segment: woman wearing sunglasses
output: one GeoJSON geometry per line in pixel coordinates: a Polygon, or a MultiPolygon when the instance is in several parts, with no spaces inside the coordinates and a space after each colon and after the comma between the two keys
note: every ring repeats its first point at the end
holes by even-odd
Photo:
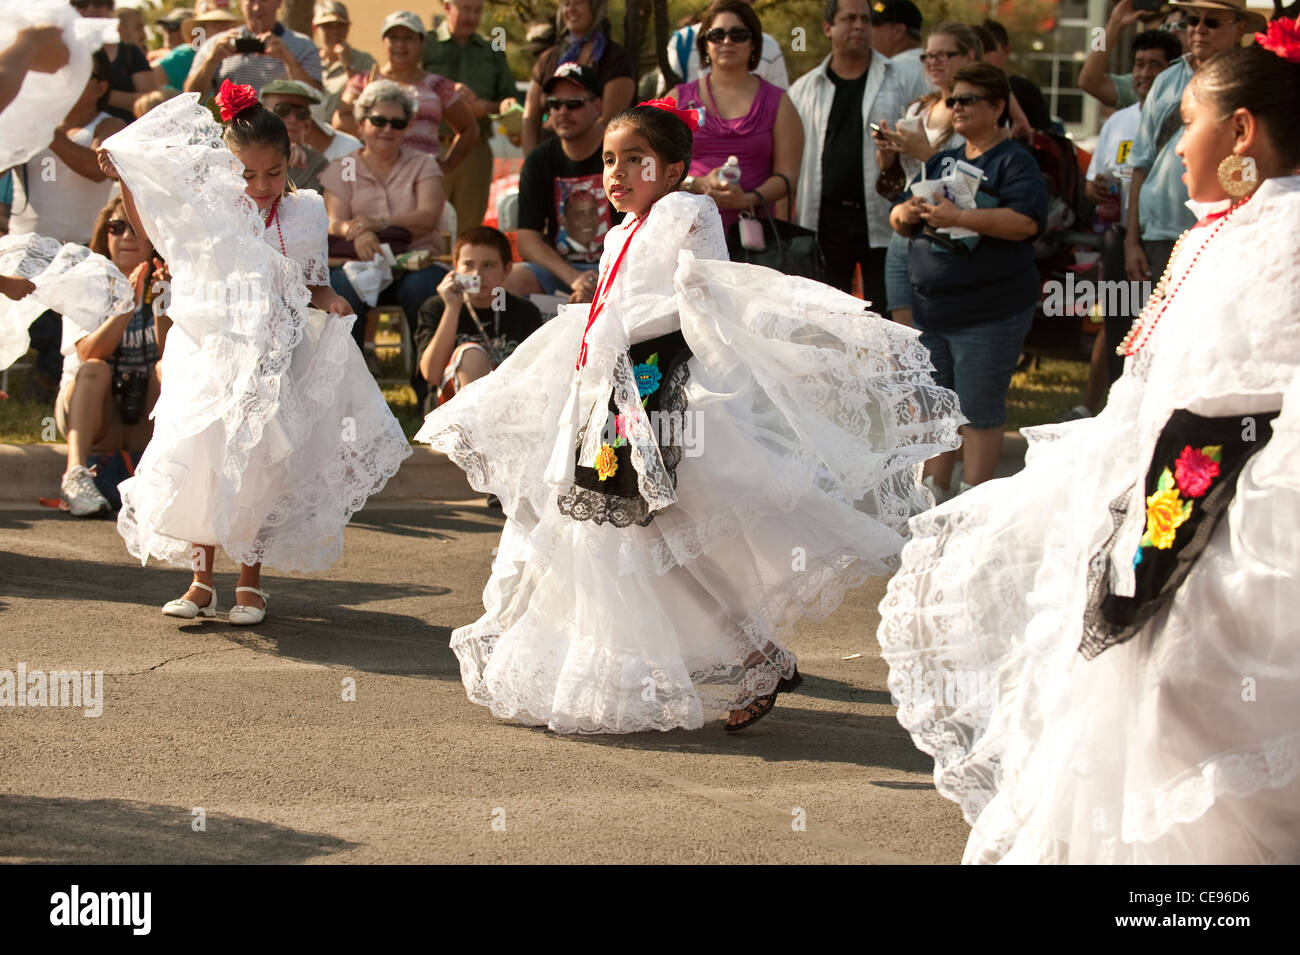
{"type": "MultiPolygon", "coordinates": [[[[340,262],[347,260],[369,262],[380,253],[380,243],[387,243],[395,255],[413,251],[444,252],[438,228],[445,202],[440,168],[431,154],[406,148],[405,140],[417,103],[408,88],[384,79],[368,84],[353,106],[364,147],[355,154],[334,160],[321,174],[331,239],[330,285],[348,301],[359,317],[371,310],[352,285],[340,262]]],[[[423,301],[433,296],[447,269],[436,264],[418,270],[396,270],[392,283],[380,291],[376,304],[398,304],[403,310],[413,335],[423,301]]],[[[373,354],[375,325],[360,319],[353,327],[353,337],[369,356],[373,354]]],[[[422,403],[427,392],[427,384],[416,368],[410,381],[422,403]]]]}
{"type": "Polygon", "coordinates": [[[416,102],[415,110],[407,119],[409,124],[405,145],[408,150],[429,154],[439,161],[441,172],[451,172],[463,162],[479,139],[479,129],[471,108],[448,78],[426,71],[421,64],[426,33],[424,25],[414,12],[397,10],[384,20],[381,31],[384,54],[381,63],[366,73],[356,72],[347,85],[333,119],[334,126],[353,136],[360,136],[360,116],[354,108],[367,84],[379,79],[389,80],[410,87],[416,102]],[[452,130],[452,138],[444,154],[438,128],[444,122],[452,130]]]}
{"type": "Polygon", "coordinates": [[[636,89],[636,68],[633,58],[624,47],[613,41],[607,16],[607,0],[561,0],[556,11],[557,44],[542,52],[535,61],[526,98],[521,134],[521,146],[525,156],[545,137],[553,133],[543,122],[546,118],[544,87],[562,63],[574,62],[595,69],[599,80],[602,108],[597,123],[602,128],[616,114],[632,105],[636,89]]]}
{"type": "Polygon", "coordinates": [[[711,196],[720,211],[724,230],[732,227],[742,212],[762,205],[756,193],[773,205],[776,216],[790,219],[789,194],[799,177],[804,140],[803,124],[786,92],[752,72],[759,64],[762,41],[761,21],[750,5],[740,0],[718,0],[703,13],[697,41],[702,65],[710,70],[699,79],[677,86],[668,97],[684,109],[703,108],[704,124],[695,131],[689,176],[683,186],[691,192],[711,196]],[[720,171],[731,155],[738,159],[741,180],[733,183],[722,178],[720,171]]]}
{"type": "Polygon", "coordinates": [[[1007,390],[1040,295],[1040,278],[1034,261],[1033,240],[1046,223],[1048,196],[1042,175],[1030,153],[1010,138],[1008,129],[1010,86],[1006,74],[987,63],[977,63],[959,70],[953,77],[952,95],[946,99],[955,131],[963,137],[964,145],[934,154],[926,163],[925,179],[938,181],[960,160],[979,168],[985,176],[976,209],[963,210],[944,196],[935,205],[908,190],[891,211],[890,224],[899,234],[912,239],[908,263],[913,295],[913,321],[932,356],[938,384],[956,391],[969,423],[962,428],[963,447],[930,460],[924,467],[929,486],[939,499],[948,496],[954,465],[960,453],[963,464],[962,490],[991,479],[1000,456],[1007,390]],[[933,230],[958,226],[978,233],[973,247],[920,235],[924,227],[933,230]]]}
{"type": "MultiPolygon", "coordinates": [[[[877,162],[883,176],[898,163],[897,180],[908,185],[918,177],[924,164],[938,151],[964,145],[964,137],[956,131],[947,101],[952,96],[953,78],[958,71],[982,59],[982,48],[973,30],[964,23],[942,23],[931,31],[920,59],[928,78],[935,90],[909,104],[903,118],[911,122],[891,128],[887,122],[881,122],[881,133],[872,133],[877,149],[877,162]]],[[[906,325],[912,325],[912,296],[907,267],[909,241],[895,232],[886,257],[885,275],[888,307],[894,320],[906,325]]]]}
{"type": "Polygon", "coordinates": [[[89,245],[92,251],[109,259],[130,281],[135,293],[135,308],[118,315],[105,315],[99,327],[89,333],[64,317],[63,321],[63,371],[55,406],[55,423],[67,443],[67,465],[62,481],[62,497],[74,517],[91,516],[109,509],[109,504],[96,487],[87,465],[90,454],[115,453],[119,448],[135,454],[142,453],[152,434],[151,412],[160,391],[158,366],[168,323],[166,317],[155,315],[148,291],[162,268],[147,237],[136,233],[127,218],[122,198],[114,198],[98,213],[89,245]]]}

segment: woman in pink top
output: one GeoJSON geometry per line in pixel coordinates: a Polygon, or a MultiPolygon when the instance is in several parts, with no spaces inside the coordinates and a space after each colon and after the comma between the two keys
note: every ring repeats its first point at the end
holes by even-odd
{"type": "Polygon", "coordinates": [[[405,148],[440,158],[439,126],[444,120],[453,131],[453,138],[441,160],[442,172],[449,173],[462,163],[479,139],[477,120],[451,80],[423,69],[421,59],[425,38],[424,27],[418,16],[408,11],[398,11],[385,18],[381,33],[384,50],[383,63],[367,73],[354,73],[346,88],[332,122],[334,126],[354,136],[361,136],[352,107],[365,87],[376,79],[388,79],[408,86],[418,103],[410,123],[405,140],[405,148]]]}
{"type": "Polygon", "coordinates": [[[750,6],[740,0],[718,0],[703,14],[698,40],[702,65],[712,69],[698,80],[677,86],[668,96],[683,108],[704,108],[704,127],[695,130],[690,175],[683,185],[687,190],[713,198],[721,213],[724,230],[737,221],[741,212],[762,205],[754,194],[761,194],[781,218],[789,215],[786,177],[791,191],[798,179],[803,147],[803,126],[786,92],[750,72],[758,65],[762,42],[761,22],[750,6]],[[742,174],[738,185],[725,182],[718,173],[729,156],[736,156],[742,174]]]}

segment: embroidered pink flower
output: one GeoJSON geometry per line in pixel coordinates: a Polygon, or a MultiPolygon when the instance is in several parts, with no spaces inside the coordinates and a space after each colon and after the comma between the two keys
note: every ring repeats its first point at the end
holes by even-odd
{"type": "Polygon", "coordinates": [[[627,415],[620,414],[616,416],[616,432],[618,437],[630,441],[630,431],[631,423],[627,415]]]}
{"type": "Polygon", "coordinates": [[[1199,497],[1206,493],[1213,479],[1220,474],[1219,460],[1221,456],[1221,446],[1209,446],[1198,449],[1187,445],[1182,451],[1175,464],[1174,474],[1178,489],[1184,494],[1190,497],[1199,497]]]}

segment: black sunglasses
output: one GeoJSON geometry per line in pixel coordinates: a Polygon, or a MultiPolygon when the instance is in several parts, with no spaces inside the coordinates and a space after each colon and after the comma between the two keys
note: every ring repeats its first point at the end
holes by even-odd
{"type": "Polygon", "coordinates": [[[382,129],[391,124],[394,130],[404,130],[408,125],[408,119],[399,119],[380,116],[367,116],[366,119],[377,128],[382,129]]]}
{"type": "Polygon", "coordinates": [[[561,98],[552,96],[547,98],[544,102],[546,109],[552,112],[559,110],[562,106],[571,111],[578,110],[591,101],[591,97],[579,97],[561,98]]]}
{"type": "Polygon", "coordinates": [[[1230,21],[1226,21],[1222,18],[1214,16],[1202,16],[1191,14],[1186,14],[1183,21],[1188,28],[1194,28],[1203,23],[1208,30],[1216,30],[1226,22],[1236,22],[1237,17],[1233,16],[1230,21]]]}
{"type": "Polygon", "coordinates": [[[949,97],[944,101],[947,108],[951,110],[957,105],[967,107],[978,101],[991,101],[991,97],[986,95],[965,93],[949,97]]]}
{"type": "Polygon", "coordinates": [[[273,108],[273,112],[278,116],[282,118],[292,115],[301,121],[306,121],[310,118],[311,114],[310,108],[305,106],[286,103],[277,103],[273,108]]]}
{"type": "Polygon", "coordinates": [[[724,40],[729,40],[733,43],[738,44],[744,43],[750,40],[753,34],[747,27],[734,27],[726,30],[719,28],[709,30],[703,35],[707,42],[717,45],[722,44],[724,40]]]}
{"type": "Polygon", "coordinates": [[[113,9],[115,0],[72,0],[71,4],[75,9],[82,10],[92,8],[102,8],[113,9]]]}
{"type": "Polygon", "coordinates": [[[932,60],[937,61],[941,59],[948,60],[960,56],[965,55],[967,51],[937,51],[933,53],[924,53],[919,55],[918,59],[923,63],[932,60]]]}
{"type": "Polygon", "coordinates": [[[110,235],[117,237],[122,237],[129,228],[133,232],[135,232],[129,221],[122,219],[110,219],[106,224],[107,230],[110,235]]]}

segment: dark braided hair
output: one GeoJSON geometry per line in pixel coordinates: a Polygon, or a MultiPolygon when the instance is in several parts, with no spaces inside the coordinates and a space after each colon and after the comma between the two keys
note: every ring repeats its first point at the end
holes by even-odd
{"type": "Polygon", "coordinates": [[[287,160],[291,151],[291,144],[286,127],[282,120],[259,102],[244,109],[224,123],[223,140],[234,153],[251,146],[270,146],[280,151],[287,160]]]}
{"type": "MultiPolygon", "coordinates": [[[[693,143],[693,132],[684,121],[669,111],[652,106],[638,105],[627,108],[615,115],[608,123],[607,130],[622,126],[630,126],[644,137],[652,150],[659,156],[666,166],[679,162],[683,163],[682,180],[686,177],[690,165],[693,143]]],[[[681,179],[672,188],[681,188],[681,179]]]]}
{"type": "Polygon", "coordinates": [[[1198,68],[1191,81],[1194,97],[1212,106],[1224,118],[1238,109],[1246,109],[1265,129],[1278,150],[1283,166],[1289,170],[1300,166],[1300,123],[1295,122],[1300,109],[1300,64],[1293,63],[1256,44],[1247,47],[1230,49],[1214,55],[1198,68]]]}

